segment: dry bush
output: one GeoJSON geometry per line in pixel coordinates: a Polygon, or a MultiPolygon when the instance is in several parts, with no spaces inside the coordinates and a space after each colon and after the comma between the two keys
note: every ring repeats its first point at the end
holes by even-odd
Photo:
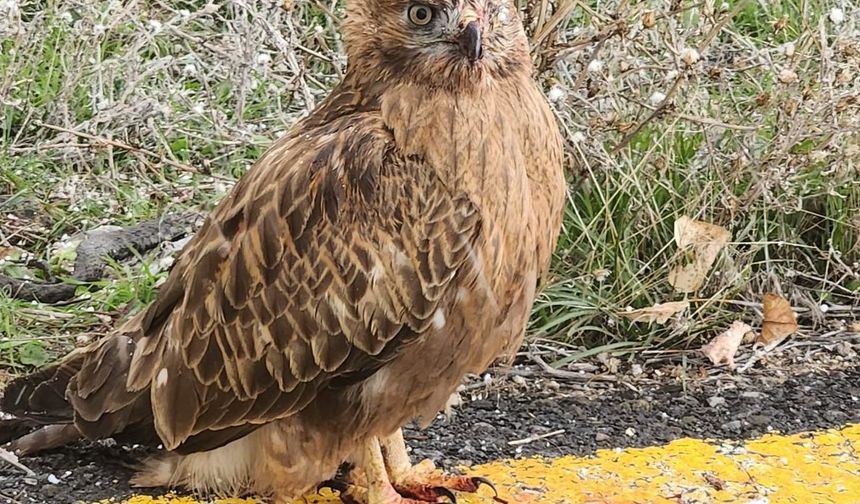
{"type": "MultiPolygon", "coordinates": [[[[858,175],[860,104],[858,9],[852,2],[785,0],[772,2],[539,0],[524,6],[540,78],[564,128],[569,161],[570,199],[556,262],[556,277],[538,304],[532,330],[555,338],[622,348],[690,342],[718,332],[737,304],[766,290],[781,290],[823,322],[822,304],[856,305],[860,280],[860,192],[858,175]],[[665,327],[647,327],[618,319],[621,311],[685,298],[672,292],[666,276],[678,252],[672,242],[673,222],[683,214],[729,228],[733,237],[701,292],[689,297],[692,309],[665,327]]],[[[104,223],[129,223],[163,213],[173,206],[211,206],[268,145],[326,94],[343,72],[345,61],[337,28],[343,12],[338,1],[236,1],[0,0],[0,192],[37,205],[41,218],[10,218],[8,207],[0,211],[0,247],[19,247],[62,266],[49,247],[67,234],[104,223]]],[[[117,266],[114,281],[76,306],[25,311],[16,301],[0,298],[0,325],[15,339],[82,329],[62,321],[67,313],[95,325],[88,312],[114,313],[134,300],[147,300],[164,271],[117,266]]]]}
{"type": "Polygon", "coordinates": [[[719,332],[736,309],[769,290],[782,291],[807,312],[807,320],[820,330],[825,312],[847,314],[860,303],[860,81],[860,14],[854,4],[821,2],[705,2],[577,2],[568,26],[560,31],[556,43],[540,49],[555,58],[555,67],[544,75],[565,129],[571,160],[571,198],[557,264],[558,281],[542,299],[532,327],[553,337],[632,348],[642,345],[692,343],[719,332]],[[733,238],[704,287],[692,296],[673,293],[667,275],[679,256],[672,239],[674,221],[685,215],[726,227],[733,238]],[[620,320],[618,312],[688,297],[693,309],[666,328],[645,327],[620,320]]]}

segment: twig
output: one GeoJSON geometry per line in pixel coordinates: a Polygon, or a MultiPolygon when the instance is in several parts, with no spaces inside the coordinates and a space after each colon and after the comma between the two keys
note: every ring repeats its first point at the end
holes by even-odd
{"type": "Polygon", "coordinates": [[[609,381],[614,382],[618,380],[614,377],[598,375],[587,373],[583,373],[567,371],[554,368],[544,361],[542,358],[535,354],[529,353],[528,355],[531,360],[538,364],[545,373],[556,378],[580,381],[609,381]]]}
{"type": "MultiPolygon", "coordinates": [[[[769,354],[774,353],[778,350],[781,352],[792,348],[808,346],[816,346],[820,344],[820,341],[792,341],[785,344],[779,344],[772,346],[766,346],[755,348],[747,361],[741,366],[736,369],[736,373],[742,373],[746,371],[750,368],[763,357],[769,354]]],[[[840,328],[839,330],[831,331],[821,335],[816,338],[818,340],[838,335],[846,331],[840,328]]]]}
{"type": "Polygon", "coordinates": [[[70,129],[59,126],[36,121],[36,125],[45,128],[74,135],[101,144],[108,145],[135,153],[142,154],[156,159],[160,162],[173,167],[181,171],[199,174],[204,174],[216,178],[226,180],[230,180],[229,178],[210,173],[205,173],[194,167],[180,162],[174,161],[148,149],[132,146],[123,142],[70,129]]]}
{"type": "Polygon", "coordinates": [[[681,83],[687,77],[683,72],[678,75],[665,97],[655,109],[642,121],[632,130],[627,133],[618,144],[611,149],[610,153],[611,157],[615,155],[628,144],[634,138],[651,122],[665,111],[678,91],[681,83]]]}
{"type": "Polygon", "coordinates": [[[0,447],[0,460],[6,461],[6,462],[24,472],[26,475],[31,477],[36,475],[36,473],[24,465],[19,462],[18,458],[15,454],[4,449],[0,447]]]}
{"type": "Polygon", "coordinates": [[[535,441],[558,435],[565,433],[565,429],[559,429],[554,431],[538,435],[530,436],[526,438],[510,441],[509,440],[507,444],[511,446],[518,446],[528,444],[535,441]]]}
{"type": "Polygon", "coordinates": [[[545,38],[555,31],[555,29],[563,19],[571,13],[576,6],[580,4],[579,0],[569,0],[560,6],[557,11],[553,14],[547,22],[538,28],[538,32],[533,35],[531,42],[533,52],[543,43],[545,38]]]}
{"type": "MultiPolygon", "coordinates": [[[[665,97],[657,107],[650,114],[631,131],[627,133],[617,145],[611,149],[610,155],[614,156],[642,131],[643,128],[661,114],[669,105],[672,99],[677,93],[680,88],[680,84],[686,77],[686,72],[681,72],[675,80],[665,97]]],[[[732,19],[745,7],[749,0],[740,0],[728,14],[720,19],[705,36],[703,41],[697,48],[699,54],[703,54],[705,49],[728,22],[732,19]]]]}

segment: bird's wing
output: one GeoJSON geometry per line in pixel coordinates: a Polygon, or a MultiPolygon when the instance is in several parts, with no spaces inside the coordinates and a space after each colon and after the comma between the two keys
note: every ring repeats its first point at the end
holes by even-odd
{"type": "MultiPolygon", "coordinates": [[[[188,442],[196,450],[214,448],[265,423],[294,413],[308,404],[322,387],[348,384],[367,378],[406,345],[426,332],[446,291],[474,280],[474,246],[480,232],[480,216],[467,196],[450,191],[424,161],[398,153],[391,134],[374,115],[347,118],[281,141],[266,153],[216,209],[180,257],[156,300],[139,319],[140,335],[135,344],[128,381],[128,391],[149,389],[156,430],[169,450],[188,442]]],[[[94,371],[77,375],[77,390],[88,390],[90,397],[105,397],[92,391],[99,386],[112,386],[100,379],[99,366],[82,367],[94,371]]],[[[89,411],[111,409],[109,404],[85,404],[89,411]]]]}

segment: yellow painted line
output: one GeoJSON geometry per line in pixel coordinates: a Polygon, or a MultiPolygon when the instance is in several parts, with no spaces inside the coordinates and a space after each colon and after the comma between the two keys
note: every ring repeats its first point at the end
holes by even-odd
{"type": "MultiPolygon", "coordinates": [[[[496,483],[503,498],[514,504],[703,504],[720,503],[743,504],[860,504],[860,423],[842,428],[784,436],[772,434],[743,443],[723,444],[693,439],[680,439],[662,446],[622,450],[601,450],[589,457],[564,457],[552,460],[534,458],[502,461],[472,467],[468,473],[487,477],[496,483]]],[[[193,499],[170,496],[158,498],[137,496],[127,500],[124,504],[197,504],[193,499]]],[[[483,488],[480,496],[462,495],[458,501],[464,504],[491,504],[490,492],[483,488]]],[[[337,498],[313,495],[295,504],[341,504],[337,498]]],[[[229,499],[214,501],[218,504],[253,504],[254,500],[229,499]]]]}

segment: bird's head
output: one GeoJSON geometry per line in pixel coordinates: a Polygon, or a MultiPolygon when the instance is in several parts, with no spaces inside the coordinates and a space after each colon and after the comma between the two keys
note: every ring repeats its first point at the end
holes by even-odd
{"type": "Polygon", "coordinates": [[[516,7],[511,0],[349,0],[347,4],[347,19],[344,28],[350,70],[390,82],[405,82],[439,88],[455,87],[461,89],[484,82],[490,78],[503,78],[521,72],[529,73],[531,69],[527,41],[516,7]]]}

